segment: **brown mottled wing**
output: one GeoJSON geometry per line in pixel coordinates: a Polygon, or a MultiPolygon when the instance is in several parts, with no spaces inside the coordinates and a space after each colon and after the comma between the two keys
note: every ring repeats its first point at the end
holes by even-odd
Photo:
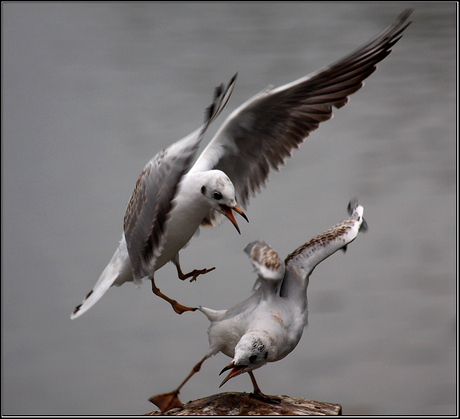
{"type": "Polygon", "coordinates": [[[294,251],[285,259],[286,271],[285,278],[281,287],[281,296],[287,296],[293,287],[303,286],[311,273],[317,265],[340,249],[345,251],[348,244],[352,242],[357,236],[359,231],[367,231],[367,224],[363,217],[363,207],[358,204],[357,200],[352,200],[349,204],[348,209],[350,217],[339,224],[318,235],[294,251]]]}
{"type": "Polygon", "coordinates": [[[364,80],[376,70],[376,65],[390,53],[392,48],[410,22],[405,23],[412,11],[407,9],[386,29],[354,52],[333,64],[293,82],[272,90],[268,89],[255,96],[242,105],[229,116],[192,168],[190,172],[219,169],[227,174],[235,186],[238,201],[244,208],[248,204],[249,196],[255,194],[265,182],[269,174],[270,168],[277,169],[291,153],[293,149],[298,147],[310,133],[317,129],[320,123],[332,118],[332,107],[340,108],[346,104],[349,96],[361,88],[364,80]]]}
{"type": "Polygon", "coordinates": [[[195,141],[191,141],[181,152],[177,154],[170,150],[166,149],[157,154],[146,166],[138,179],[124,217],[124,231],[127,248],[131,263],[135,282],[139,283],[142,278],[153,273],[156,260],[161,253],[164,243],[166,227],[180,180],[190,167],[190,163],[196,153],[200,139],[197,134],[195,141]]]}
{"type": "Polygon", "coordinates": [[[284,261],[279,256],[277,252],[265,242],[260,240],[249,243],[244,250],[248,255],[259,277],[269,280],[283,280],[285,269],[284,261]]]}
{"type": "Polygon", "coordinates": [[[138,179],[134,190],[125,213],[124,222],[124,234],[131,263],[135,282],[139,283],[143,277],[153,274],[156,261],[162,250],[164,245],[165,234],[179,183],[186,172],[190,169],[192,161],[208,126],[222,110],[229,98],[233,89],[236,78],[236,74],[225,89],[222,84],[215,91],[213,104],[207,109],[205,121],[202,127],[183,139],[173,144],[153,157],[145,167],[138,179]]]}

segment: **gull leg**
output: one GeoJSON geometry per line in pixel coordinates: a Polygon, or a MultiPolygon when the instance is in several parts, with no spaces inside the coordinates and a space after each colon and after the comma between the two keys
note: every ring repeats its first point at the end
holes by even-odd
{"type": "Polygon", "coordinates": [[[183,405],[180,401],[178,395],[180,390],[191,377],[200,370],[201,366],[208,356],[205,356],[200,362],[196,364],[185,380],[181,383],[177,389],[169,393],[165,393],[153,396],[148,400],[157,406],[161,411],[163,413],[176,407],[182,407],[183,405]]]}
{"type": "Polygon", "coordinates": [[[276,397],[266,395],[262,393],[258,385],[252,372],[253,371],[249,371],[248,373],[251,379],[254,388],[254,392],[250,394],[250,397],[252,397],[267,403],[275,404],[279,404],[281,403],[281,399],[276,397]]]}
{"type": "Polygon", "coordinates": [[[198,308],[193,308],[181,305],[177,301],[170,298],[163,294],[158,287],[156,287],[153,276],[150,278],[152,282],[152,290],[154,294],[165,300],[170,303],[176,313],[181,314],[186,311],[194,311],[198,308]]]}
{"type": "Polygon", "coordinates": [[[184,280],[190,278],[191,278],[190,282],[191,282],[195,281],[198,275],[206,274],[207,273],[215,269],[215,267],[208,269],[200,269],[202,270],[195,269],[192,271],[186,274],[183,273],[180,267],[180,266],[179,261],[175,262],[175,266],[176,266],[179,279],[184,280]]]}

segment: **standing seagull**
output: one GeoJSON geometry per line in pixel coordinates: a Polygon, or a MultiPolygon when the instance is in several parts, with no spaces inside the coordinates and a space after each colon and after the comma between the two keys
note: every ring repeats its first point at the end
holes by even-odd
{"type": "Polygon", "coordinates": [[[319,263],[340,249],[346,250],[347,245],[355,239],[359,231],[366,231],[367,224],[363,217],[363,207],[358,204],[357,200],[352,200],[348,207],[350,217],[334,227],[315,237],[291,253],[283,263],[276,251],[263,241],[252,242],[245,249],[258,275],[256,283],[258,287],[251,297],[230,309],[217,311],[202,307],[198,308],[212,321],[208,331],[210,346],[206,356],[194,368],[178,388],[172,392],[154,396],[149,400],[158,406],[162,412],[182,406],[177,394],[183,386],[199,369],[206,359],[220,352],[232,358],[232,362],[222,370],[221,375],[224,371],[231,370],[220,386],[224,384],[230,379],[246,372],[249,374],[254,388],[253,396],[268,402],[278,403],[280,399],[264,395],[259,388],[252,371],[263,366],[268,362],[275,362],[284,358],[294,349],[300,340],[307,321],[307,290],[310,274],[319,263]]]}
{"type": "MultiPolygon", "coordinates": [[[[154,284],[153,273],[169,261],[175,262],[180,278],[191,277],[193,281],[197,276],[210,270],[196,270],[184,276],[180,270],[178,253],[190,239],[199,226],[217,226],[225,216],[237,227],[232,214],[232,209],[244,216],[236,201],[246,209],[250,195],[254,195],[265,184],[271,168],[277,169],[291,153],[292,149],[298,147],[322,122],[332,118],[332,107],[340,108],[346,104],[349,96],[361,88],[364,80],[374,72],[378,63],[386,57],[409,24],[408,19],[413,9],[407,9],[386,29],[352,53],[334,63],[295,81],[274,89],[268,88],[253,97],[236,109],[225,121],[193,166],[188,170],[191,161],[195,154],[205,128],[195,132],[154,157],[141,174],[125,215],[125,231],[118,249],[93,289],[74,311],[70,318],[76,318],[97,302],[111,285],[119,286],[128,281],[139,283],[144,275],[152,280],[152,291],[170,302],[177,313],[195,309],[182,306],[162,294],[154,284]],[[204,197],[207,201],[207,208],[201,205],[204,197]]],[[[234,76],[215,108],[216,112],[203,127],[206,127],[218,115],[229,98],[235,82],[234,76]]]]}

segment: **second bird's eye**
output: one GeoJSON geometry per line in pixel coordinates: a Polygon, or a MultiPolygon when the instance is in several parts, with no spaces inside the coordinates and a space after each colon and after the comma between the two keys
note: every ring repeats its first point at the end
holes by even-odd
{"type": "Polygon", "coordinates": [[[257,356],[255,355],[251,355],[249,358],[250,363],[253,363],[257,358],[257,356]]]}
{"type": "Polygon", "coordinates": [[[222,199],[222,194],[219,192],[214,192],[213,195],[214,199],[218,200],[222,199]]]}

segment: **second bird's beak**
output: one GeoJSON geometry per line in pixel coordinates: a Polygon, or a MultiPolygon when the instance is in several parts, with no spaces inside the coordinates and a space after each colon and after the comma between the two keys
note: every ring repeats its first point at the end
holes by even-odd
{"type": "Polygon", "coordinates": [[[236,221],[233,215],[232,210],[236,212],[242,216],[248,223],[249,221],[247,217],[238,205],[236,205],[232,208],[228,206],[224,205],[221,204],[220,206],[222,210],[225,215],[235,227],[237,230],[239,234],[241,234],[240,230],[236,221]]]}
{"type": "Polygon", "coordinates": [[[219,388],[223,386],[227,381],[236,376],[242,373],[242,372],[246,367],[245,365],[237,366],[236,367],[233,361],[229,364],[229,365],[223,368],[219,375],[220,375],[224,372],[230,369],[232,369],[230,372],[220,385],[219,388]]]}

